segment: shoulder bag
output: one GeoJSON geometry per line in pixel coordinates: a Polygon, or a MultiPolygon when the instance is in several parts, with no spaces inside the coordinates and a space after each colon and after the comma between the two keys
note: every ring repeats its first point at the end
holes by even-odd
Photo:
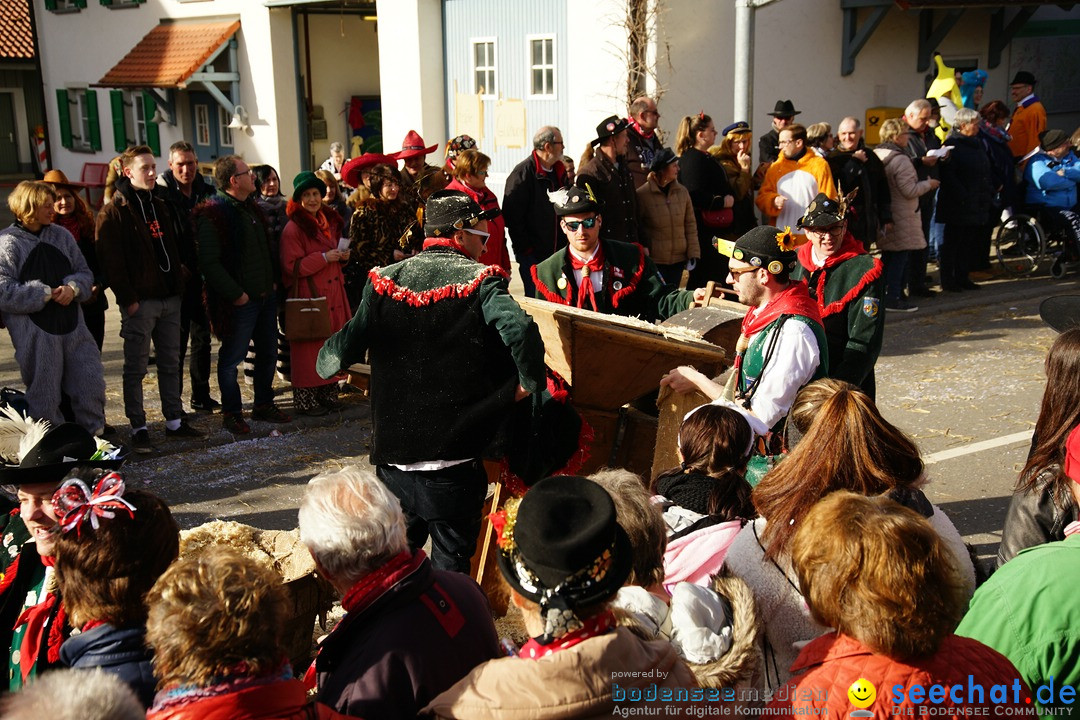
{"type": "Polygon", "coordinates": [[[290,341],[304,341],[325,340],[332,334],[329,313],[328,299],[324,296],[317,297],[314,283],[309,275],[306,279],[309,291],[309,297],[299,297],[299,271],[301,260],[297,259],[294,265],[292,291],[286,300],[285,313],[285,336],[290,341]]]}

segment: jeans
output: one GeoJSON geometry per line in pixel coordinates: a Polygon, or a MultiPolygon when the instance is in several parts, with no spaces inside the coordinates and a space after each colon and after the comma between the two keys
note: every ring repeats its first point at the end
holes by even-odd
{"type": "Polygon", "coordinates": [[[886,292],[885,296],[886,302],[898,302],[903,299],[903,288],[910,251],[882,251],[881,258],[883,262],[886,287],[886,292]]]}
{"type": "Polygon", "coordinates": [[[274,399],[272,384],[274,378],[277,347],[277,307],[276,296],[272,292],[261,298],[252,298],[244,306],[233,306],[231,334],[223,340],[219,351],[217,373],[223,413],[242,413],[242,400],[237,377],[237,368],[246,356],[249,342],[253,342],[255,347],[254,393],[256,406],[272,404],[274,399]]]}
{"type": "Polygon", "coordinates": [[[487,478],[481,459],[438,470],[421,472],[402,470],[390,465],[377,465],[377,476],[399,498],[405,518],[409,545],[411,550],[422,549],[430,533],[432,541],[432,562],[435,568],[469,574],[471,560],[481,528],[483,504],[487,493],[487,478]]]}
{"type": "Polygon", "coordinates": [[[120,334],[124,341],[123,390],[125,413],[133,428],[146,426],[142,381],[146,377],[151,340],[154,344],[159,392],[163,414],[166,420],[181,419],[184,413],[181,401],[180,382],[180,317],[181,297],[177,295],[166,298],[141,300],[135,314],[129,314],[124,306],[120,308],[122,321],[120,334]]]}
{"type": "MultiPolygon", "coordinates": [[[[211,336],[206,311],[202,304],[200,283],[196,288],[187,292],[182,303],[181,314],[180,368],[183,368],[189,337],[191,349],[190,363],[191,393],[191,401],[204,401],[210,397],[210,382],[211,336]]],[[[181,395],[183,392],[183,373],[181,369],[181,395]]]]}

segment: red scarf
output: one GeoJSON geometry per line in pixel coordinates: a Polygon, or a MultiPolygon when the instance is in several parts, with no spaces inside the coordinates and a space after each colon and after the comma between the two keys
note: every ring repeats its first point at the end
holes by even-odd
{"type": "Polygon", "coordinates": [[[806,316],[821,325],[820,312],[814,300],[810,298],[806,284],[801,281],[792,281],[788,287],[763,307],[752,310],[744,317],[741,328],[741,334],[748,339],[752,337],[774,321],[781,315],[785,314],[806,316]]]}
{"type": "Polygon", "coordinates": [[[442,237],[425,237],[422,248],[426,250],[433,247],[449,247],[470,257],[464,246],[458,241],[452,238],[442,237]]]}
{"type": "MultiPolygon", "coordinates": [[[[867,253],[861,242],[854,237],[849,231],[845,233],[839,252],[825,259],[824,269],[829,269],[859,255],[867,253]]],[[[798,248],[798,261],[808,273],[812,273],[819,269],[814,260],[812,253],[813,242],[807,242],[798,248]]]]}
{"type": "Polygon", "coordinates": [[[584,302],[587,295],[594,311],[598,311],[595,293],[590,273],[602,272],[604,265],[604,260],[602,246],[598,245],[594,256],[589,261],[584,261],[568,250],[569,257],[572,269],[581,271],[582,275],[581,282],[578,289],[577,308],[585,308],[584,302]]]}
{"type": "Polygon", "coordinates": [[[628,119],[628,126],[645,139],[652,139],[655,134],[655,130],[644,130],[632,117],[628,119]]]}
{"type": "MultiPolygon", "coordinates": [[[[360,579],[346,592],[342,600],[342,607],[349,614],[361,612],[369,607],[388,590],[416,571],[427,557],[422,549],[415,552],[404,551],[395,556],[385,564],[360,579]]],[[[307,689],[315,689],[317,681],[316,656],[304,675],[304,684],[307,689]]]]}
{"type": "Polygon", "coordinates": [[[519,651],[518,657],[529,659],[538,659],[572,647],[590,638],[604,635],[613,629],[616,624],[614,613],[609,609],[583,621],[583,627],[577,630],[561,636],[549,644],[545,645],[540,644],[535,638],[530,639],[519,651]]]}
{"type": "MultiPolygon", "coordinates": [[[[22,639],[19,663],[23,684],[26,684],[31,670],[38,661],[42,640],[47,634],[46,647],[46,661],[52,664],[59,662],[59,649],[64,640],[63,629],[66,619],[66,614],[57,592],[50,592],[43,598],[39,597],[37,604],[25,609],[15,623],[15,629],[26,623],[27,627],[22,639]]],[[[53,566],[55,561],[53,557],[41,556],[41,562],[48,567],[53,566]]],[[[44,583],[41,592],[45,591],[44,583]]],[[[14,577],[14,569],[10,570],[14,577]]]]}

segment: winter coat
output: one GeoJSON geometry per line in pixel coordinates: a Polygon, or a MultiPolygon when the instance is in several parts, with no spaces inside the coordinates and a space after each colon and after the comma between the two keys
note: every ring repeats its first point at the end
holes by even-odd
{"type": "Polygon", "coordinates": [[[857,191],[851,205],[848,218],[848,230],[868,249],[879,237],[879,229],[893,221],[891,190],[881,159],[860,140],[855,151],[834,150],[827,158],[839,194],[844,195],[857,191]],[[865,153],[866,161],[861,160],[854,154],[860,151],[865,153]]]}
{"type": "Polygon", "coordinates": [[[633,187],[639,187],[645,183],[653,160],[663,145],[656,130],[650,138],[646,138],[638,132],[632,123],[626,130],[628,140],[625,161],[633,179],[633,187]]]}
{"type": "Polygon", "coordinates": [[[877,653],[850,636],[830,632],[809,643],[801,652],[791,668],[795,675],[789,685],[779,691],[768,707],[777,716],[817,716],[833,718],[848,718],[853,707],[847,690],[860,678],[867,680],[876,688],[876,699],[870,709],[874,718],[927,717],[921,712],[930,710],[943,716],[964,717],[976,707],[985,708],[983,714],[992,717],[1010,709],[1009,715],[1024,715],[1030,704],[1031,693],[1025,683],[1021,682],[1017,698],[1012,697],[1018,673],[1009,660],[996,651],[976,641],[955,635],[945,637],[936,653],[928,657],[903,661],[877,653]],[[934,702],[934,694],[928,692],[920,697],[910,691],[916,683],[926,691],[937,685],[947,688],[944,697],[934,702]],[[992,685],[1006,685],[1006,702],[998,705],[991,700],[992,685]],[[963,688],[962,701],[957,702],[946,692],[951,687],[963,688]],[[983,693],[973,693],[969,701],[968,683],[982,685],[983,693]]]}
{"type": "Polygon", "coordinates": [[[729,154],[720,154],[716,158],[724,171],[729,183],[733,190],[735,201],[732,208],[734,217],[733,224],[729,228],[721,230],[718,234],[728,239],[736,239],[754,227],[758,224],[754,206],[753,177],[750,171],[743,170],[739,164],[736,156],[729,154]]]}
{"type": "MultiPolygon", "coordinates": [[[[425,716],[466,720],[483,720],[488,718],[541,720],[546,719],[609,718],[620,707],[640,707],[650,703],[629,701],[628,695],[635,689],[645,695],[650,688],[692,691],[699,683],[668,640],[643,640],[627,627],[618,627],[610,633],[588,639],[567,649],[539,659],[512,657],[491,660],[477,667],[455,685],[434,699],[422,712],[425,716]]],[[[651,707],[670,706],[677,703],[657,701],[651,707]]],[[[698,690],[698,699],[705,700],[707,691],[698,690]]],[[[686,702],[678,705],[700,707],[701,703],[686,702]]]]}
{"type": "MultiPolygon", "coordinates": [[[[487,239],[483,253],[478,260],[482,264],[499,266],[509,274],[511,270],[510,260],[506,245],[505,228],[505,220],[501,213],[488,221],[488,231],[490,235],[487,239]]],[[[474,189],[459,179],[454,179],[447,185],[446,190],[454,190],[463,192],[471,197],[484,210],[499,210],[498,200],[494,193],[488,188],[474,189]]]]}
{"type": "Polygon", "coordinates": [[[597,151],[596,155],[590,160],[582,164],[577,173],[575,183],[579,188],[591,187],[600,204],[600,211],[603,217],[600,232],[601,239],[635,243],[639,242],[638,224],[639,220],[636,189],[624,158],[620,158],[618,164],[612,163],[603,152],[597,151]]]}
{"type": "Polygon", "coordinates": [[[1039,205],[1062,210],[1071,210],[1077,203],[1077,183],[1080,178],[1080,168],[1072,167],[1044,152],[1039,152],[1028,160],[1024,173],[1026,188],[1026,203],[1030,205],[1039,205]]]}
{"type": "Polygon", "coordinates": [[[960,135],[952,135],[945,141],[944,146],[953,146],[948,158],[939,164],[941,185],[939,189],[936,207],[936,221],[947,225],[968,226],[982,226],[989,223],[991,203],[994,193],[992,185],[990,161],[977,137],[968,137],[960,135]]]}
{"type": "MultiPolygon", "coordinates": [[[[812,618],[798,587],[798,582],[787,556],[777,560],[767,559],[760,539],[766,525],[765,518],[758,518],[745,526],[729,548],[724,567],[748,583],[753,592],[758,611],[764,626],[762,673],[753,682],[760,689],[774,690],[791,678],[790,668],[795,661],[803,644],[827,631],[812,618]]],[[[940,509],[932,505],[934,512],[928,520],[954,554],[970,595],[975,589],[975,571],[962,538],[955,527],[940,509]]]]}
{"type": "Polygon", "coordinates": [[[650,639],[665,639],[671,641],[679,655],[688,664],[702,687],[734,687],[748,683],[757,667],[758,659],[757,645],[760,625],[752,593],[746,583],[735,577],[718,575],[701,584],[682,582],[672,586],[667,601],[639,586],[623,586],[611,605],[631,614],[636,626],[650,639]]]}
{"type": "Polygon", "coordinates": [[[997,568],[1002,567],[1023,549],[1046,543],[1063,540],[1065,527],[1080,518],[1080,509],[1069,492],[1061,493],[1062,497],[1055,499],[1051,483],[1060,471],[1060,467],[1055,465],[1045,470],[1037,477],[1035,490],[1015,492],[1010,500],[997,557],[997,568]]]}
{"type": "Polygon", "coordinates": [[[204,697],[194,695],[187,701],[160,702],[148,711],[146,720],[349,720],[351,716],[343,715],[320,703],[308,703],[305,690],[300,680],[286,680],[248,687],[238,691],[204,697]]]}
{"type": "Polygon", "coordinates": [[[272,245],[277,246],[285,226],[289,220],[286,209],[289,198],[281,193],[275,196],[265,196],[259,193],[255,200],[265,216],[272,245]]]}
{"type": "Polygon", "coordinates": [[[884,236],[878,236],[877,243],[879,249],[885,251],[918,250],[926,247],[927,243],[923,234],[919,198],[932,190],[929,179],[919,181],[914,167],[909,157],[897,146],[890,144],[882,144],[874,150],[874,154],[879,158],[884,166],[891,202],[892,229],[886,229],[884,236]]]}
{"type": "Polygon", "coordinates": [[[1008,144],[1014,158],[1018,162],[1032,150],[1039,146],[1039,134],[1045,130],[1047,125],[1047,118],[1045,108],[1037,96],[1031,95],[1020,102],[1014,110],[1009,128],[1011,139],[1008,144]]]}
{"type": "Polygon", "coordinates": [[[706,210],[718,210],[723,208],[723,197],[735,194],[722,167],[711,155],[692,147],[684,151],[680,157],[680,168],[678,180],[689,192],[694,209],[699,241],[711,246],[711,240],[715,231],[707,226],[702,220],[701,213],[706,210]]]}
{"type": "Polygon", "coordinates": [[[385,590],[367,607],[348,613],[323,642],[315,663],[319,701],[340,712],[360,717],[384,720],[414,718],[420,709],[482,663],[500,655],[498,640],[487,600],[477,584],[467,575],[435,569],[426,558],[417,569],[385,590]]]}
{"type": "Polygon", "coordinates": [[[408,253],[411,249],[410,238],[406,233],[410,225],[416,222],[415,209],[411,209],[408,203],[399,199],[391,201],[372,197],[362,201],[353,213],[348,233],[350,241],[351,256],[344,268],[345,280],[350,298],[356,305],[371,268],[384,267],[395,262],[394,250],[408,253]]]}
{"type": "MultiPolygon", "coordinates": [[[[312,214],[299,205],[290,201],[288,211],[290,219],[281,236],[281,263],[284,284],[289,290],[289,297],[327,297],[331,333],[340,330],[351,317],[351,311],[345,288],[341,262],[326,262],[323,254],[337,248],[342,232],[342,222],[339,215],[325,205],[318,210],[327,221],[327,230],[320,230],[312,214]],[[294,271],[299,260],[299,280],[294,283],[294,271]]],[[[294,387],[315,387],[333,383],[335,379],[325,380],[315,372],[315,362],[325,340],[297,341],[290,341],[291,381],[294,387]]]]}
{"type": "Polygon", "coordinates": [[[172,212],[164,201],[145,191],[136,191],[125,178],[117,182],[117,189],[111,202],[103,208],[98,217],[97,234],[98,257],[108,282],[121,307],[125,308],[144,299],[163,299],[181,294],[184,283],[184,273],[179,239],[176,233],[172,212]],[[160,240],[151,235],[150,225],[160,228],[160,240]]]}
{"type": "Polygon", "coordinates": [[[151,664],[152,654],[145,644],[145,627],[116,628],[107,623],[78,634],[74,634],[60,647],[60,659],[66,666],[76,669],[86,669],[99,668],[118,677],[131,687],[144,707],[148,707],[153,703],[156,684],[151,664]]]}
{"type": "Polygon", "coordinates": [[[836,190],[828,163],[808,148],[798,159],[790,159],[782,155],[767,169],[761,188],[758,193],[755,202],[769,223],[779,228],[791,227],[798,237],[804,237],[804,233],[798,229],[798,222],[811,202],[821,192],[831,198],[836,198],[836,190]],[[784,196],[786,201],[782,209],[777,210],[774,203],[777,196],[784,196]]]}
{"type": "Polygon", "coordinates": [[[693,208],[688,191],[676,179],[670,183],[665,194],[654,179],[649,179],[636,190],[642,230],[642,242],[650,251],[650,257],[655,264],[665,265],[684,262],[688,259],[701,257],[693,208]]]}
{"type": "Polygon", "coordinates": [[[531,265],[543,260],[568,243],[559,226],[554,209],[547,193],[569,186],[567,174],[562,162],[556,162],[550,171],[544,172],[537,155],[534,151],[512,170],[506,181],[502,205],[505,224],[516,259],[524,265],[531,265]]]}
{"type": "Polygon", "coordinates": [[[1080,578],[1080,534],[1073,534],[1064,540],[1026,549],[994,573],[976,592],[956,632],[984,643],[1006,656],[1016,667],[1021,677],[1035,692],[1035,698],[1041,706],[1047,705],[1058,708],[1058,714],[1069,714],[1068,706],[1044,700],[1058,699],[1056,688],[1080,686],[1080,605],[1076,593],[1080,578]],[[1055,690],[1049,697],[1038,691],[1037,687],[1048,682],[1053,677],[1055,690]]]}

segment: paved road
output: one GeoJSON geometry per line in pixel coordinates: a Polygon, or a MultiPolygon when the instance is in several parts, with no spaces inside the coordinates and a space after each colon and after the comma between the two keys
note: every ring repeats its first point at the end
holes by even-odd
{"type": "MultiPolygon", "coordinates": [[[[990,283],[984,290],[928,300],[917,314],[888,317],[884,350],[877,367],[878,400],[885,416],[915,437],[927,460],[931,482],[928,492],[984,557],[996,552],[1007,500],[1026,452],[1044,382],[1042,363],[1055,334],[1038,320],[1037,305],[1044,296],[1080,291],[1080,281],[1039,279],[990,283]]],[[[212,518],[234,519],[264,528],[294,528],[297,507],[306,480],[323,470],[367,462],[369,428],[366,400],[352,396],[344,412],[323,418],[306,418],[282,428],[282,436],[270,436],[273,426],[255,422],[253,439],[238,441],[219,427],[219,416],[196,416],[196,423],[213,432],[206,443],[177,443],[163,441],[159,455],[135,458],[129,465],[129,476],[168,498],[182,525],[188,528],[212,518]]],[[[103,355],[107,374],[109,422],[123,429],[120,381],[122,360],[116,311],[111,310],[109,331],[103,355]]],[[[0,384],[19,386],[18,372],[7,340],[0,347],[0,384]]],[[[151,375],[145,385],[149,409],[156,405],[156,383],[151,375]]],[[[152,434],[161,438],[160,414],[151,409],[152,434]]],[[[247,402],[251,402],[250,388],[244,388],[247,402]]]]}

